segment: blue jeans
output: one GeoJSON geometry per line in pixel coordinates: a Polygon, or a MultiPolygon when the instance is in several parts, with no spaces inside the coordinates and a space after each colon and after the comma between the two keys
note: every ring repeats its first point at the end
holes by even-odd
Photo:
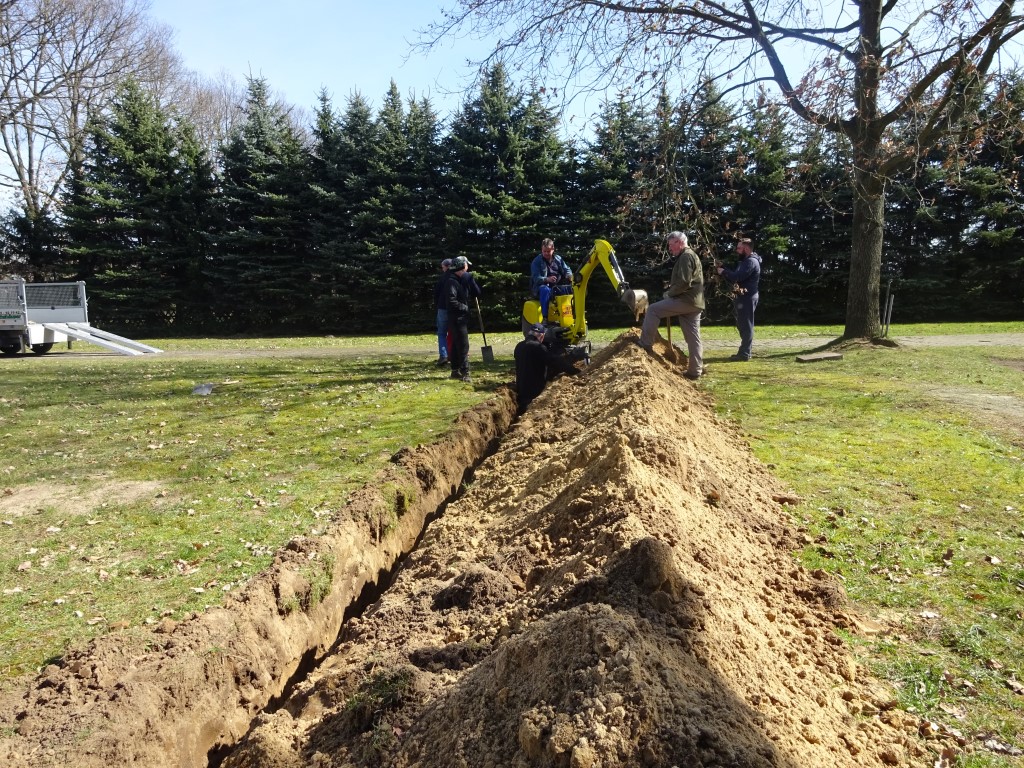
{"type": "Polygon", "coordinates": [[[537,293],[541,306],[542,318],[541,322],[547,323],[550,300],[552,295],[570,295],[572,292],[572,285],[553,285],[543,284],[538,286],[537,293]]]}
{"type": "Polygon", "coordinates": [[[436,316],[438,347],[439,358],[447,360],[448,356],[447,340],[448,324],[448,313],[447,309],[438,309],[436,316]]]}

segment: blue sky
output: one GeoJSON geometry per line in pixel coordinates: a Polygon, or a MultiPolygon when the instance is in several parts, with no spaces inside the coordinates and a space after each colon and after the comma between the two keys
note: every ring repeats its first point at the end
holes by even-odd
{"type": "Polygon", "coordinates": [[[326,88],[337,110],[343,107],[348,96],[357,90],[377,108],[393,78],[403,96],[428,96],[442,117],[458,109],[462,100],[460,94],[472,81],[474,70],[466,65],[466,58],[480,58],[489,50],[484,42],[469,40],[451,41],[429,57],[411,52],[410,43],[418,39],[418,30],[441,18],[441,4],[430,0],[378,0],[374,2],[340,0],[151,0],[149,17],[174,29],[174,46],[188,68],[215,79],[223,71],[242,84],[248,74],[264,77],[273,91],[295,106],[313,110],[320,87],[326,88]]]}

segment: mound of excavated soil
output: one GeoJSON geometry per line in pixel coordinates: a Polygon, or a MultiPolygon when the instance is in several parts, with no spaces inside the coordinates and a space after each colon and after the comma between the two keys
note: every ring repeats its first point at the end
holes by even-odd
{"type": "Polygon", "coordinates": [[[551,383],[475,471],[402,566],[391,588],[362,615],[342,623],[346,605],[416,536],[418,524],[461,482],[463,469],[509,421],[514,404],[508,394],[464,420],[450,442],[402,453],[387,476],[366,491],[323,538],[295,542],[268,573],[227,605],[154,635],[105,639],[55,664],[0,706],[0,757],[15,765],[205,765],[207,750],[225,767],[374,766],[437,768],[668,766],[864,766],[936,764],[915,734],[917,720],[893,708],[886,693],[859,670],[835,630],[853,625],[842,589],[824,573],[804,571],[792,558],[793,540],[775,481],[729,426],[718,421],[699,389],[661,355],[651,357],[624,337],[600,352],[583,375],[551,383]],[[331,592],[321,601],[312,594],[316,563],[330,562],[331,592]],[[303,677],[309,663],[322,655],[323,663],[303,677]]]}
{"type": "Polygon", "coordinates": [[[834,630],[850,625],[841,588],[823,573],[808,573],[791,558],[791,537],[773,479],[729,428],[716,419],[701,392],[674,366],[623,339],[600,353],[584,375],[551,384],[478,469],[466,492],[431,527],[386,594],[361,617],[348,622],[337,650],[275,713],[261,715],[245,742],[223,763],[234,768],[320,766],[570,766],[799,766],[924,765],[927,753],[905,727],[917,722],[894,710],[858,669],[834,630]]]}

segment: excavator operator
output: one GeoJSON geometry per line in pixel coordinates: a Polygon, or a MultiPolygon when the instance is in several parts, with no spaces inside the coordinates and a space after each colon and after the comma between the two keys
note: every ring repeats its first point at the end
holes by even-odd
{"type": "Polygon", "coordinates": [[[555,254],[555,247],[553,239],[547,238],[542,241],[541,253],[535,257],[531,265],[531,294],[540,300],[542,321],[547,321],[550,299],[552,295],[567,295],[572,293],[573,274],[560,255],[555,254]]]}

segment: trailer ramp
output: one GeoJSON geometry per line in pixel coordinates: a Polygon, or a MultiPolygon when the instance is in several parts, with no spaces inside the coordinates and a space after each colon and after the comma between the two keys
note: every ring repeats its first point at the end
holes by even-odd
{"type": "Polygon", "coordinates": [[[46,329],[66,335],[67,337],[93,344],[124,355],[136,356],[145,354],[160,353],[162,350],[109,332],[94,328],[87,323],[75,322],[52,322],[40,324],[46,329]]]}

